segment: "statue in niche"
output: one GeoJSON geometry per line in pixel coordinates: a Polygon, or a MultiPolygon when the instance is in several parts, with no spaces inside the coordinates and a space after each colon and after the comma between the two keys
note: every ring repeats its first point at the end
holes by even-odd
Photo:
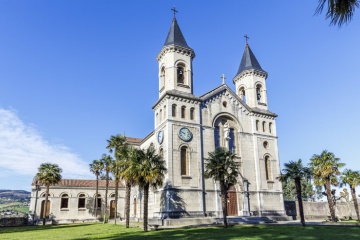
{"type": "Polygon", "coordinates": [[[224,136],[225,140],[229,140],[230,138],[230,129],[229,124],[227,121],[224,125],[224,136]]]}

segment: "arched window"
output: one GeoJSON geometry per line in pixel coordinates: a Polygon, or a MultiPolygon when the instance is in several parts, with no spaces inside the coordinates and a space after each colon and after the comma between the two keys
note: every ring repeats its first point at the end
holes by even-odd
{"type": "Polygon", "coordinates": [[[177,108],[176,104],[173,104],[172,107],[172,117],[176,117],[176,106],[177,108]]]}
{"type": "Polygon", "coordinates": [[[159,116],[159,120],[161,123],[162,117],[162,109],[160,109],[159,116]]]}
{"type": "Polygon", "coordinates": [[[272,133],[272,123],[270,121],[269,126],[269,133],[272,133]]]}
{"type": "Polygon", "coordinates": [[[271,180],[271,162],[269,156],[265,156],[265,168],[266,180],[271,180]]]}
{"type": "Polygon", "coordinates": [[[262,124],[263,132],[267,131],[266,130],[266,122],[264,120],[262,124]]]}
{"type": "Polygon", "coordinates": [[[239,90],[239,95],[242,101],[243,100],[246,104],[246,99],[245,88],[243,87],[242,86],[239,90]]]}
{"type": "Polygon", "coordinates": [[[190,110],[190,119],[193,120],[194,120],[194,110],[196,109],[192,108],[190,110]]]}
{"type": "Polygon", "coordinates": [[[180,84],[185,84],[185,65],[181,63],[180,62],[177,66],[177,83],[180,84]]]}
{"type": "Polygon", "coordinates": [[[110,198],[115,198],[115,193],[112,193],[110,196],[110,198]]]}
{"type": "Polygon", "coordinates": [[[165,85],[165,67],[162,67],[160,73],[161,87],[164,87],[165,85]]]}
{"type": "Polygon", "coordinates": [[[180,150],[181,154],[180,153],[181,157],[181,175],[186,175],[184,176],[188,175],[188,159],[187,155],[188,153],[187,148],[188,147],[185,146],[181,147],[181,152],[180,150]]]}
{"type": "Polygon", "coordinates": [[[234,129],[232,128],[230,128],[229,137],[230,137],[229,142],[229,151],[233,153],[235,153],[235,136],[234,129]]]}
{"type": "Polygon", "coordinates": [[[164,114],[163,119],[165,120],[167,116],[166,109],[166,104],[164,107],[164,114]]]}
{"type": "Polygon", "coordinates": [[[257,101],[260,102],[262,97],[262,87],[259,83],[257,86],[256,84],[256,91],[257,101]]]}
{"type": "Polygon", "coordinates": [[[216,126],[214,130],[214,135],[215,149],[219,147],[220,147],[220,130],[219,126],[216,126]]]}
{"type": "Polygon", "coordinates": [[[256,120],[256,131],[259,131],[259,120],[256,120]]]}
{"type": "Polygon", "coordinates": [[[86,198],[85,194],[80,194],[78,198],[78,208],[85,208],[86,198]]]}
{"type": "Polygon", "coordinates": [[[95,205],[96,205],[95,208],[100,209],[101,209],[102,205],[102,199],[100,194],[98,194],[97,198],[97,202],[96,200],[95,205]]]}
{"type": "Polygon", "coordinates": [[[61,197],[61,205],[60,207],[61,209],[68,208],[69,199],[69,195],[67,194],[63,194],[61,197]]]}
{"type": "Polygon", "coordinates": [[[184,106],[182,106],[181,109],[181,118],[185,118],[186,114],[185,115],[186,111],[186,107],[184,106]]]}
{"type": "Polygon", "coordinates": [[[160,114],[156,113],[156,122],[159,123],[159,115],[160,114]]]}

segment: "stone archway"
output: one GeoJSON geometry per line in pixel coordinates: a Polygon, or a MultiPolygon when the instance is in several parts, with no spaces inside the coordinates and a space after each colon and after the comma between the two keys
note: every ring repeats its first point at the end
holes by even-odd
{"type": "MultiPolygon", "coordinates": [[[[43,219],[44,217],[44,213],[45,201],[44,199],[41,203],[41,206],[40,219],[43,219]]],[[[48,218],[50,214],[50,200],[48,200],[47,205],[46,213],[45,214],[45,218],[48,218]]]]}
{"type": "Polygon", "coordinates": [[[236,190],[234,186],[233,186],[228,190],[227,207],[227,215],[230,216],[237,216],[238,214],[237,194],[236,190]]]}

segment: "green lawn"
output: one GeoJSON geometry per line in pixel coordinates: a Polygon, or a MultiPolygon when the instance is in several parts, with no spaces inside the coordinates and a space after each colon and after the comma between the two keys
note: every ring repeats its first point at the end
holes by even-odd
{"type": "Polygon", "coordinates": [[[352,227],[336,226],[308,226],[304,228],[300,226],[271,225],[240,225],[231,227],[227,229],[220,227],[187,228],[144,232],[139,228],[135,227],[126,230],[123,225],[103,224],[98,223],[96,224],[81,224],[48,226],[36,226],[20,227],[0,228],[0,237],[2,240],[9,239],[13,240],[17,239],[21,240],[36,239],[59,239],[63,240],[68,239],[123,239],[127,240],[138,239],[164,239],[168,240],[181,239],[189,240],[200,239],[208,240],[213,239],[223,239],[227,240],[244,239],[257,239],[261,240],[272,239],[281,239],[285,240],[290,239],[312,240],[317,239],[344,239],[348,240],[355,239],[360,239],[360,228],[356,226],[352,227]]]}

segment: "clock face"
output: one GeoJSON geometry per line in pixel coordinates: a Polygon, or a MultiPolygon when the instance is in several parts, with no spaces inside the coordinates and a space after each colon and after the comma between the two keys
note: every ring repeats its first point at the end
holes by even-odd
{"type": "Polygon", "coordinates": [[[191,140],[193,135],[192,134],[190,130],[188,128],[184,127],[180,129],[178,134],[180,139],[182,139],[184,141],[189,141],[191,140]]]}
{"type": "Polygon", "coordinates": [[[159,144],[162,144],[164,138],[164,134],[163,130],[161,130],[158,132],[157,139],[159,144]]]}

